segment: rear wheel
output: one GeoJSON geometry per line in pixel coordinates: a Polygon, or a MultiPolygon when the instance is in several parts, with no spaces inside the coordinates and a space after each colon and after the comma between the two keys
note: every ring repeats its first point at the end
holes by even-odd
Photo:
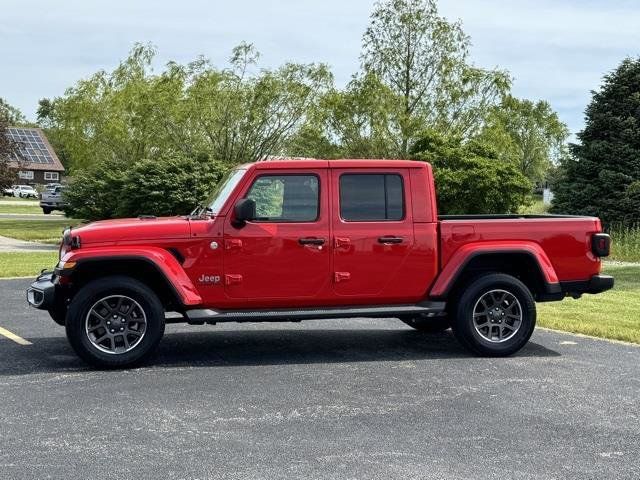
{"type": "Polygon", "coordinates": [[[446,317],[435,317],[417,316],[415,317],[406,317],[400,318],[401,321],[413,328],[419,331],[427,333],[437,333],[445,331],[451,327],[450,320],[446,317]]]}
{"type": "Polygon", "coordinates": [[[516,278],[505,274],[486,274],[473,280],[463,290],[457,302],[453,307],[452,328],[457,339],[466,347],[475,353],[485,356],[506,356],[515,353],[527,343],[535,328],[536,318],[535,302],[529,288],[516,278]]]}
{"type": "Polygon", "coordinates": [[[44,207],[42,209],[44,214],[50,214],[52,211],[52,209],[44,207]]]}
{"type": "Polygon", "coordinates": [[[125,276],[112,276],[90,282],[76,294],[70,305],[66,319],[66,333],[72,347],[83,360],[95,366],[109,368],[128,367],[141,363],[154,352],[164,333],[164,309],[156,294],[143,283],[125,276]]]}

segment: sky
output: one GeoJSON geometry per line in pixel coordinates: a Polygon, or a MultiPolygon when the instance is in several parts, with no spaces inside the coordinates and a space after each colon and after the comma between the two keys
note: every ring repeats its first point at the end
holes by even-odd
{"type": "MultiPolygon", "coordinates": [[[[124,58],[135,42],[152,43],[158,48],[157,69],[171,59],[185,64],[200,55],[210,58],[215,65],[225,66],[232,47],[243,41],[253,43],[261,53],[261,67],[275,67],[285,62],[324,62],[330,65],[338,85],[344,85],[358,68],[362,34],[368,23],[375,0],[180,0],[66,0],[55,2],[48,0],[0,0],[0,95],[34,121],[39,98],[61,96],[69,86],[101,69],[110,70],[124,58]]],[[[440,13],[450,20],[461,20],[472,42],[471,61],[479,67],[507,69],[513,78],[513,92],[517,96],[534,100],[547,99],[574,134],[582,128],[584,110],[590,99],[590,91],[599,88],[603,75],[615,68],[625,57],[640,56],[640,1],[632,0],[439,0],[440,13]]]]}

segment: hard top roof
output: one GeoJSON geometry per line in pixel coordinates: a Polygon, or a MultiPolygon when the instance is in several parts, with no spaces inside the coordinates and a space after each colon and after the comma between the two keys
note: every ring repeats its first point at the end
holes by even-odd
{"type": "Polygon", "coordinates": [[[303,168],[425,168],[426,163],[419,161],[388,159],[343,159],[327,160],[304,158],[298,158],[284,159],[278,158],[261,161],[245,165],[247,167],[254,165],[256,169],[280,169],[303,168]]]}

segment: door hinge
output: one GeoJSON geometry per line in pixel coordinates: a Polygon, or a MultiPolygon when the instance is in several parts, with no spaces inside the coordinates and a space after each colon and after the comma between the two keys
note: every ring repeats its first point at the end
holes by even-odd
{"type": "Polygon", "coordinates": [[[242,275],[238,274],[226,274],[225,277],[225,285],[227,286],[234,285],[242,283],[243,277],[242,275]]]}
{"type": "Polygon", "coordinates": [[[343,248],[349,248],[351,245],[351,239],[347,237],[335,237],[334,242],[334,248],[338,249],[343,248]]]}
{"type": "Polygon", "coordinates": [[[240,249],[243,247],[243,243],[241,239],[228,239],[226,240],[225,241],[225,249],[228,250],[236,249],[240,249]]]}
{"type": "Polygon", "coordinates": [[[350,272],[334,272],[334,279],[335,283],[338,283],[350,280],[350,272]]]}

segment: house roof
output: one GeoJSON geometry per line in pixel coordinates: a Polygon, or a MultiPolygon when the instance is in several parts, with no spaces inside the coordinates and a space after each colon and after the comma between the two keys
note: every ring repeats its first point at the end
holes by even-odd
{"type": "Polygon", "coordinates": [[[65,170],[43,131],[39,128],[15,127],[7,127],[7,136],[19,144],[19,152],[20,160],[16,156],[8,162],[11,166],[25,170],[38,170],[64,172],[65,170]]]}

